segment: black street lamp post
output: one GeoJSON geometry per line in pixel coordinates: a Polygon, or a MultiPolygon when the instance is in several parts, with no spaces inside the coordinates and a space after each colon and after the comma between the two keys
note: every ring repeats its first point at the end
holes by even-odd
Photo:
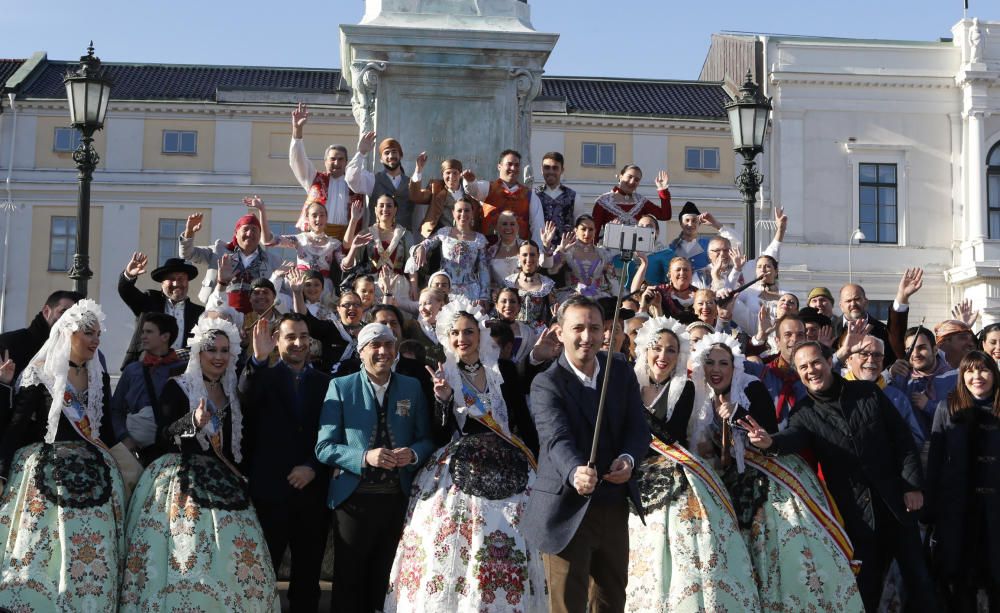
{"type": "Polygon", "coordinates": [[[745,249],[749,260],[753,260],[756,256],[754,204],[764,177],[755,168],[755,157],[763,151],[763,145],[772,106],[769,98],[761,94],[758,85],[753,82],[750,70],[748,70],[739,96],[725,106],[729,119],[735,151],[744,157],[743,168],[735,182],[743,197],[746,209],[745,249]]]}
{"type": "Polygon", "coordinates": [[[93,274],[89,266],[90,185],[94,170],[99,162],[99,157],[92,144],[94,132],[103,128],[111,90],[111,81],[104,76],[100,61],[95,55],[92,41],[86,55],[81,57],[79,69],[67,74],[64,79],[71,117],[71,126],[81,132],[81,143],[72,155],[78,170],[78,212],[76,245],[77,249],[68,276],[75,281],[75,291],[87,296],[87,285],[93,274]]]}

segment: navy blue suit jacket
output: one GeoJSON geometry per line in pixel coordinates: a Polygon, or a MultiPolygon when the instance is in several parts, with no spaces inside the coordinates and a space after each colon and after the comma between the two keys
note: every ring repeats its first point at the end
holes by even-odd
{"type": "Polygon", "coordinates": [[[252,359],[247,364],[240,386],[243,397],[242,407],[244,418],[244,460],[251,496],[254,500],[275,503],[287,500],[296,491],[286,480],[294,466],[310,466],[317,474],[304,491],[315,493],[321,505],[328,484],[327,469],[315,456],[314,449],[318,434],[320,413],[331,377],[313,368],[305,370],[299,391],[302,399],[301,410],[296,412],[293,402],[295,394],[295,374],[284,362],[279,361],[272,366],[256,365],[252,359]]]}
{"type": "MultiPolygon", "coordinates": [[[[538,470],[526,511],[522,518],[522,531],[533,546],[546,553],[558,553],[566,547],[576,532],[592,499],[579,495],[572,484],[574,468],[587,464],[597,415],[598,394],[588,391],[563,356],[533,380],[531,390],[532,412],[539,438],[538,470]]],[[[614,454],[609,458],[598,458],[597,469],[599,475],[605,474],[613,460],[622,454],[630,454],[638,463],[645,457],[651,438],[642,403],[637,380],[632,368],[618,353],[613,360],[601,437],[609,437],[614,454]]],[[[634,471],[633,478],[626,484],[629,497],[641,514],[642,508],[634,471]]],[[[602,382],[607,354],[599,353],[598,358],[601,368],[597,381],[602,382]]]]}

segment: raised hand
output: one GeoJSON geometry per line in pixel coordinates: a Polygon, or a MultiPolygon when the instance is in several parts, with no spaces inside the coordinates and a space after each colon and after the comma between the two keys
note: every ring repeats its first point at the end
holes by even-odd
{"type": "Polygon", "coordinates": [[[575,245],[576,241],[576,237],[575,232],[570,231],[563,234],[561,241],[558,247],[557,246],[557,251],[566,252],[575,245]]]}
{"type": "Polygon", "coordinates": [[[465,169],[461,174],[462,178],[465,182],[470,183],[476,181],[476,176],[474,172],[470,169],[465,169]]]}
{"type": "Polygon", "coordinates": [[[746,256],[742,250],[739,246],[733,246],[730,250],[730,255],[733,261],[735,270],[741,270],[746,262],[746,256]]]}
{"type": "Polygon", "coordinates": [[[376,138],[376,135],[374,131],[370,131],[361,135],[358,142],[358,151],[363,155],[368,155],[373,150],[376,138]]]}
{"type": "Polygon", "coordinates": [[[555,223],[551,221],[546,221],[543,227],[541,234],[543,245],[547,246],[551,245],[552,241],[556,237],[557,228],[555,223]]]}
{"type": "Polygon", "coordinates": [[[252,332],[252,342],[254,357],[258,362],[266,362],[276,346],[276,342],[271,330],[270,324],[266,319],[262,318],[254,324],[252,332]]]}
{"type": "Polygon", "coordinates": [[[655,183],[658,190],[664,190],[668,189],[669,185],[669,176],[666,170],[660,170],[657,175],[655,179],[655,183]]]}
{"type": "Polygon", "coordinates": [[[717,229],[717,230],[721,228],[721,224],[717,221],[713,214],[709,212],[705,212],[700,215],[700,219],[701,223],[706,223],[717,229]]]}
{"type": "Polygon", "coordinates": [[[14,378],[15,366],[14,361],[10,359],[9,352],[5,350],[2,357],[2,361],[0,361],[0,383],[7,385],[10,385],[14,378]]]}
{"type": "Polygon", "coordinates": [[[303,289],[305,278],[304,272],[297,269],[292,269],[285,276],[285,280],[290,290],[294,293],[300,293],[303,289]]]}
{"type": "Polygon", "coordinates": [[[425,365],[425,368],[431,376],[435,399],[445,403],[452,395],[453,391],[450,385],[445,378],[442,365],[439,363],[438,368],[436,371],[425,365]]]}
{"type": "Polygon", "coordinates": [[[350,210],[350,219],[352,222],[359,219],[363,219],[365,212],[365,205],[363,201],[359,200],[351,203],[350,210]]]}
{"type": "Polygon", "coordinates": [[[775,206],[773,209],[774,220],[779,228],[786,228],[788,221],[788,216],[785,214],[782,206],[775,206]]]}
{"type": "Polygon", "coordinates": [[[901,304],[907,304],[911,296],[919,291],[922,287],[923,270],[920,268],[912,268],[905,270],[898,285],[896,300],[901,304]]]}
{"type": "Polygon", "coordinates": [[[367,244],[373,240],[373,235],[369,232],[370,233],[359,234],[355,235],[350,248],[359,248],[367,244]]]}
{"type": "Polygon", "coordinates": [[[220,257],[219,265],[218,282],[224,285],[232,281],[236,271],[236,256],[231,253],[225,253],[220,257]]]}
{"type": "Polygon", "coordinates": [[[822,325],[817,336],[817,341],[826,346],[832,348],[835,338],[833,327],[830,325],[822,325]]]}
{"type": "Polygon", "coordinates": [[[299,130],[299,138],[301,138],[301,132],[309,117],[309,112],[305,103],[299,102],[291,114],[293,131],[299,130]]]}
{"type": "Polygon", "coordinates": [[[757,323],[758,323],[757,339],[763,341],[768,338],[769,334],[774,330],[774,325],[770,314],[770,310],[766,304],[762,304],[758,313],[757,323]]]}
{"type": "Polygon", "coordinates": [[[148,261],[148,257],[144,254],[140,252],[134,252],[124,271],[126,275],[134,279],[140,276],[146,272],[148,261]]]}
{"type": "Polygon", "coordinates": [[[562,349],[562,345],[559,341],[554,331],[550,328],[545,328],[536,341],[531,353],[536,361],[549,361],[555,359],[560,353],[562,349]]]}
{"type": "Polygon", "coordinates": [[[871,330],[871,325],[864,320],[857,320],[849,323],[847,327],[847,333],[844,341],[842,347],[847,349],[850,354],[855,353],[860,350],[864,338],[871,330]]]}
{"type": "Polygon", "coordinates": [[[208,424],[211,418],[211,413],[207,408],[206,403],[206,399],[202,398],[199,402],[194,412],[194,425],[199,429],[208,424]]]}
{"type": "Polygon", "coordinates": [[[967,325],[971,328],[978,318],[980,314],[979,310],[974,310],[971,299],[966,299],[953,306],[952,310],[952,316],[956,319],[958,319],[967,325]]]}
{"type": "Polygon", "coordinates": [[[247,196],[242,199],[243,204],[248,208],[263,211],[265,211],[265,206],[263,201],[258,195],[254,194],[253,196],[247,196]]]}
{"type": "Polygon", "coordinates": [[[737,422],[740,427],[746,430],[750,443],[760,449],[765,450],[772,446],[773,440],[769,433],[756,422],[753,417],[748,415],[745,419],[742,419],[737,422]]]}
{"type": "Polygon", "coordinates": [[[422,172],[428,160],[428,156],[426,152],[422,150],[418,155],[416,159],[416,168],[418,172],[422,172]]]}
{"type": "Polygon", "coordinates": [[[203,213],[195,213],[188,216],[186,220],[186,225],[183,234],[184,238],[191,238],[201,229],[204,215],[203,213]]]}

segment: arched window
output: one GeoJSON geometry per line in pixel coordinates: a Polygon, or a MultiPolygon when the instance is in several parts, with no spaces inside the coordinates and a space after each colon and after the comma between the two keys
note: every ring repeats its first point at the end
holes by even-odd
{"type": "Polygon", "coordinates": [[[1000,143],[996,143],[991,149],[987,157],[987,195],[988,217],[988,238],[993,239],[1000,239],[1000,143]]]}

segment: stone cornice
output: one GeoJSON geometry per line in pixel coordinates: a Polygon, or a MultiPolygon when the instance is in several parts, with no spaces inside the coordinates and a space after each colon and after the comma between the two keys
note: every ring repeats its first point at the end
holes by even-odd
{"type": "Polygon", "coordinates": [[[814,85],[848,87],[873,87],[896,88],[925,89],[952,89],[956,87],[955,76],[921,76],[862,74],[836,74],[801,71],[777,71],[770,74],[769,78],[772,85],[780,86],[785,85],[814,85]]]}
{"type": "Polygon", "coordinates": [[[640,128],[652,129],[657,131],[675,129],[720,132],[729,133],[729,123],[724,120],[717,121],[666,117],[630,117],[609,115],[583,114],[555,114],[534,112],[533,117],[533,125],[541,127],[548,126],[574,127],[625,128],[631,129],[640,128]]]}

